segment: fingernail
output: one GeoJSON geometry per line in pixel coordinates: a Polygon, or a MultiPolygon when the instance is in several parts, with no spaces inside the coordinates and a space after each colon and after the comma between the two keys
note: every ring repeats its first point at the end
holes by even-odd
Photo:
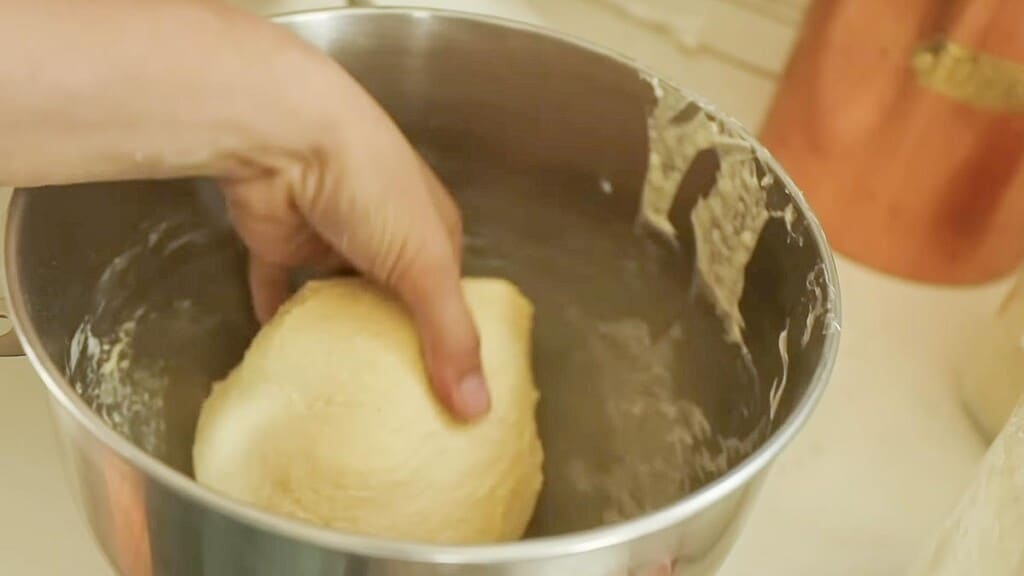
{"type": "Polygon", "coordinates": [[[467,418],[476,418],[484,415],[490,410],[491,402],[490,395],[485,380],[481,374],[473,374],[463,379],[459,385],[455,399],[460,413],[467,418]]]}

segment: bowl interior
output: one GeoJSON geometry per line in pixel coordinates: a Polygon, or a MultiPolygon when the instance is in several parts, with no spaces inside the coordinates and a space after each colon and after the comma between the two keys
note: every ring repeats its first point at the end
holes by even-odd
{"type": "MultiPolygon", "coordinates": [[[[835,301],[827,247],[805,206],[760,146],[714,110],[651,80],[617,59],[546,35],[460,16],[338,12],[289,18],[282,23],[337,58],[390,112],[456,196],[465,216],[465,273],[501,276],[516,282],[536,305],[534,365],[542,396],[538,411],[546,457],[546,481],[530,535],[562,534],[627,519],[679,500],[738,465],[790,419],[796,406],[816,386],[815,371],[829,353],[835,301]],[[654,169],[677,163],[660,227],[647,218],[654,169]],[[724,216],[753,199],[762,218],[751,235],[724,216]],[[729,313],[719,272],[738,262],[739,288],[732,299],[743,329],[729,313]],[[750,172],[746,189],[733,182],[736,157],[750,172]],[[710,229],[699,214],[719,214],[710,229]],[[663,101],[675,104],[666,116],[663,101]]],[[[235,364],[256,330],[245,282],[244,250],[230,229],[214,182],[186,180],[89,184],[18,191],[12,289],[23,294],[28,321],[53,363],[66,368],[67,382],[105,422],[167,465],[189,475],[193,426],[210,384],[235,364]]]]}

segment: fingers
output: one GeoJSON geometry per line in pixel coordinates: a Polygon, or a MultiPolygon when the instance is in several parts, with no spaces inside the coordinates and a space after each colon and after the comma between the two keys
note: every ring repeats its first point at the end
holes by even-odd
{"type": "Polygon", "coordinates": [[[285,302],[289,295],[288,284],[288,268],[265,260],[250,254],[248,274],[254,309],[260,324],[268,322],[280,306],[285,302]]]}
{"type": "Polygon", "coordinates": [[[397,263],[403,272],[395,276],[395,288],[413,312],[424,347],[423,351],[431,381],[438,395],[456,415],[468,419],[478,418],[489,411],[491,402],[488,388],[480,364],[479,336],[461,289],[462,220],[458,208],[449,193],[428,164],[420,159],[425,186],[448,239],[448,255],[441,250],[419,250],[409,261],[397,263]]]}
{"type": "Polygon", "coordinates": [[[352,180],[344,186],[332,187],[301,205],[311,221],[324,238],[358,268],[397,293],[411,312],[421,339],[425,364],[431,384],[438,397],[454,416],[468,420],[478,418],[490,410],[490,398],[481,368],[477,330],[463,296],[460,281],[460,253],[452,244],[459,241],[461,227],[457,210],[441,184],[411,153],[404,172],[388,166],[391,181],[382,184],[381,172],[374,172],[372,181],[358,178],[361,174],[346,172],[352,180]]]}
{"type": "MultiPolygon", "coordinates": [[[[351,215],[331,208],[334,203],[344,203],[338,196],[326,196],[315,211],[320,217],[316,221],[324,237],[341,252],[347,246],[350,250],[347,256],[357,267],[397,293],[412,314],[422,343],[422,351],[430,383],[438,398],[454,416],[466,420],[478,419],[490,410],[490,397],[481,366],[478,333],[461,288],[459,255],[452,245],[450,231],[433,205],[437,200],[421,195],[412,207],[402,204],[400,214],[387,207],[395,206],[377,195],[366,198],[368,205],[356,208],[351,215]],[[345,214],[339,218],[329,218],[328,214],[345,214]],[[411,213],[416,218],[404,218],[411,213]],[[381,216],[375,220],[370,214],[381,216]]],[[[426,193],[421,181],[420,192],[426,193]]]]}
{"type": "Polygon", "coordinates": [[[440,401],[458,418],[472,420],[489,412],[491,400],[481,366],[477,329],[461,290],[461,221],[457,208],[442,183],[382,110],[360,89],[350,97],[348,110],[361,112],[350,116],[332,148],[342,153],[314,189],[297,189],[296,204],[317,232],[358,269],[397,293],[412,314],[419,333],[430,383],[440,401]]]}
{"type": "Polygon", "coordinates": [[[446,230],[458,263],[461,262],[463,228],[461,214],[452,197],[431,168],[425,161],[420,160],[427,189],[434,206],[443,223],[446,230]]]}
{"type": "Polygon", "coordinates": [[[399,272],[393,278],[394,288],[412,311],[423,343],[423,352],[430,381],[438,397],[455,416],[468,420],[479,418],[490,410],[491,400],[480,362],[480,348],[477,330],[463,295],[458,274],[458,261],[450,250],[435,243],[433,248],[418,251],[409,260],[397,263],[399,272]]]}
{"type": "Polygon", "coordinates": [[[250,251],[248,274],[254,312],[261,323],[267,322],[289,295],[289,272],[297,268],[308,267],[310,272],[318,275],[343,269],[348,263],[308,225],[302,215],[291,208],[286,186],[272,179],[221,181],[231,221],[250,251]]]}

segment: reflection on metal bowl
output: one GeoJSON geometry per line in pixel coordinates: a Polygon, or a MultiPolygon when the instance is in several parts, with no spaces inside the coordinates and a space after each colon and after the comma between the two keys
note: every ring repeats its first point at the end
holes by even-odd
{"type": "Polygon", "coordinates": [[[338,59],[378,98],[452,189],[465,213],[467,274],[503,276],[517,283],[536,304],[535,371],[543,394],[538,414],[546,453],[546,483],[529,535],[521,542],[481,547],[441,547],[350,536],[268,514],[212,493],[191,481],[189,453],[197,410],[211,383],[236,362],[256,328],[246,292],[243,250],[227,224],[216,188],[206,181],[138,182],[20,190],[11,205],[6,260],[12,311],[25,347],[52,392],[56,419],[90,524],[114,565],[129,574],[535,575],[710,574],[729,550],[765,470],[807,419],[829,376],[838,341],[839,301],[834,263],[818,225],[788,177],[749,135],[714,109],[606,53],[551,34],[500,21],[447,13],[403,10],[334,10],[283,17],[278,21],[338,59]]]}

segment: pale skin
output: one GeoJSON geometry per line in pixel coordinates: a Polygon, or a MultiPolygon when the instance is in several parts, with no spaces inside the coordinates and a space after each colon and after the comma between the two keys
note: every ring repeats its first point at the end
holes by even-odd
{"type": "Polygon", "coordinates": [[[6,56],[0,63],[0,135],[0,182],[14,187],[92,181],[205,176],[220,180],[234,224],[250,251],[250,280],[257,317],[266,322],[287,296],[286,274],[297,266],[330,269],[349,264],[397,294],[412,313],[421,335],[425,363],[437,397],[459,418],[474,419],[489,411],[490,399],[480,366],[477,332],[460,289],[461,224],[459,214],[446,189],[376,102],[331,59],[274,25],[215,0],[0,0],[0,48],[6,56]]]}

